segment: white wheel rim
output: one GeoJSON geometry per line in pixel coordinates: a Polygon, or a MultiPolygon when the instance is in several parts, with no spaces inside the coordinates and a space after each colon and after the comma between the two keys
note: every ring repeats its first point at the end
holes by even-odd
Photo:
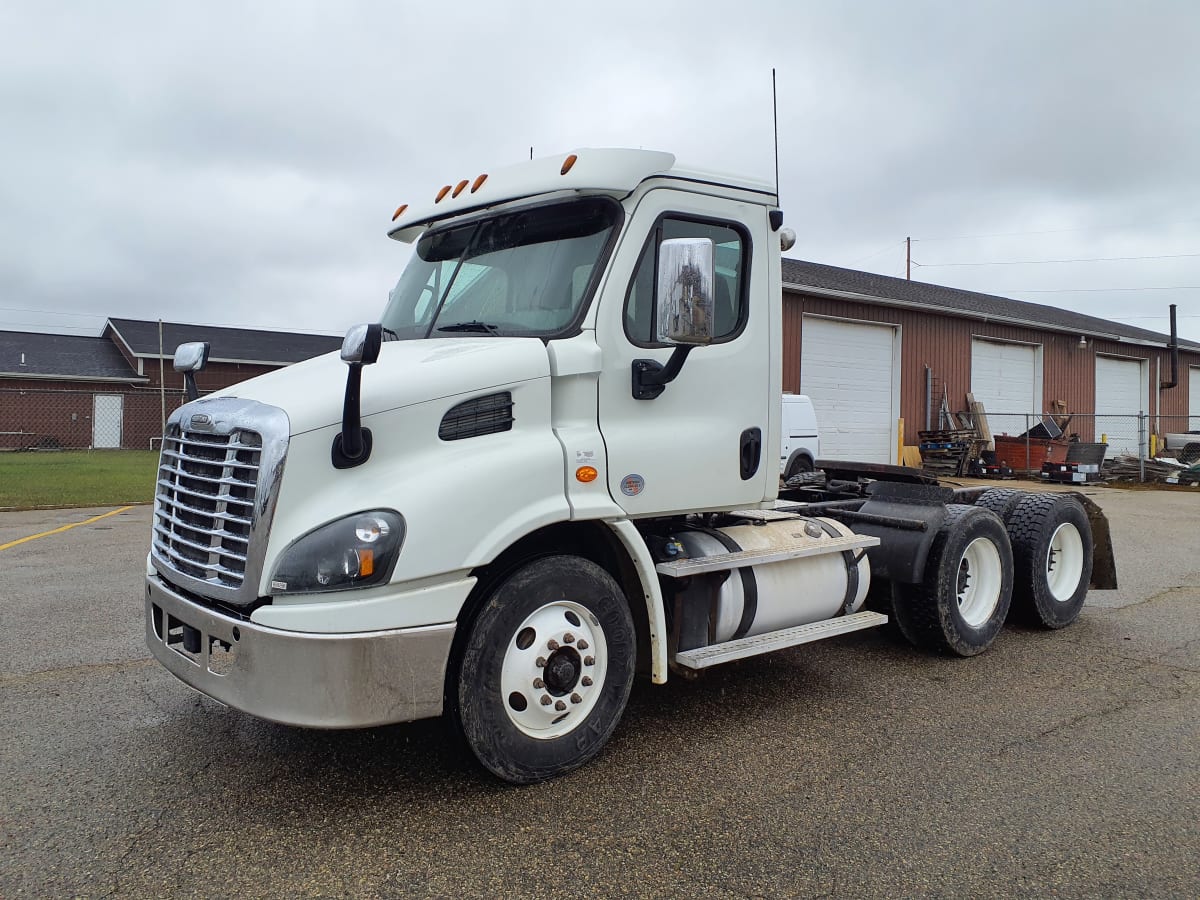
{"type": "Polygon", "coordinates": [[[503,657],[501,676],[501,701],[512,723],[523,733],[536,739],[555,739],[570,732],[585,720],[600,697],[607,669],[607,643],[597,618],[583,606],[569,601],[558,601],[546,605],[531,613],[511,635],[503,657]]]}
{"type": "Polygon", "coordinates": [[[965,550],[959,564],[957,588],[957,602],[960,615],[967,625],[977,628],[989,620],[998,605],[1003,579],[1003,573],[1000,555],[994,543],[986,538],[980,537],[972,541],[965,550]]]}
{"type": "Polygon", "coordinates": [[[1051,594],[1057,602],[1066,602],[1074,596],[1079,586],[1083,571],[1084,553],[1082,538],[1077,528],[1072,523],[1063,523],[1055,531],[1051,538],[1046,557],[1046,579],[1051,594]]]}

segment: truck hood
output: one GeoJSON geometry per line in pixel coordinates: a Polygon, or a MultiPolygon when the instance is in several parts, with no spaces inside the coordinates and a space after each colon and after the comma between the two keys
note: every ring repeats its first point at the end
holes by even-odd
{"type": "MultiPolygon", "coordinates": [[[[360,406],[364,417],[406,406],[548,376],[551,372],[545,344],[537,338],[479,337],[384,342],[377,363],[363,368],[360,406]]],[[[341,423],[347,370],[338,353],[330,353],[245,381],[210,395],[254,400],[283,409],[289,417],[291,435],[341,423]]]]}

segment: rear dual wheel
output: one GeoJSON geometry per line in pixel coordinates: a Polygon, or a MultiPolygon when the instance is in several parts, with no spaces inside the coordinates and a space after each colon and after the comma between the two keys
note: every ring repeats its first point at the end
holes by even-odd
{"type": "Polygon", "coordinates": [[[985,492],[976,504],[990,508],[1003,507],[1002,515],[1012,546],[1015,574],[1011,618],[1025,624],[1053,629],[1065,627],[1077,618],[1083,606],[1091,579],[1093,560],[1093,542],[1087,514],[1078,501],[1068,494],[1036,493],[1000,489],[985,492]]]}
{"type": "Polygon", "coordinates": [[[973,656],[986,650],[995,639],[1005,620],[1012,597],[1013,561],[1008,536],[1000,519],[989,510],[975,506],[949,505],[945,519],[932,544],[926,564],[924,580],[918,584],[893,583],[893,616],[902,634],[914,645],[933,651],[961,656],[973,656]]]}

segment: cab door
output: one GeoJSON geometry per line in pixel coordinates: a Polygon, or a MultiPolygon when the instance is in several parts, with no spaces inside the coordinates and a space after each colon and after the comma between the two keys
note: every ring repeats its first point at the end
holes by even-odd
{"type": "Polygon", "coordinates": [[[766,307],[767,253],[754,242],[765,235],[766,213],[763,207],[672,190],[652,190],[639,202],[617,251],[596,320],[597,338],[604,352],[599,385],[598,418],[606,449],[608,488],[615,502],[631,517],[749,506],[775,494],[764,485],[777,485],[773,450],[767,447],[772,376],[771,323],[766,307]],[[712,344],[693,348],[676,378],[654,399],[634,398],[632,368],[635,360],[652,358],[665,366],[673,349],[655,341],[657,248],[668,238],[709,238],[715,246],[715,281],[712,344]]]}

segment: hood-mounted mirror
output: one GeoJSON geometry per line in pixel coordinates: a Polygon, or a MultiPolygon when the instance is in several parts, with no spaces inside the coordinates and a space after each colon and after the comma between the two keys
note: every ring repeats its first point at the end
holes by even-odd
{"type": "Polygon", "coordinates": [[[187,400],[192,401],[198,399],[198,389],[195,378],[195,374],[203,370],[207,364],[210,353],[210,344],[206,342],[188,342],[178,346],[174,354],[173,367],[175,371],[183,373],[187,400]]]}
{"type": "Polygon", "coordinates": [[[362,427],[360,409],[361,374],[363,366],[373,364],[378,360],[382,343],[382,324],[356,324],[347,331],[341,351],[341,358],[349,367],[344,397],[342,430],[334,439],[331,451],[331,459],[334,467],[340,469],[351,468],[365,463],[371,454],[372,438],[370,430],[362,427]]]}

